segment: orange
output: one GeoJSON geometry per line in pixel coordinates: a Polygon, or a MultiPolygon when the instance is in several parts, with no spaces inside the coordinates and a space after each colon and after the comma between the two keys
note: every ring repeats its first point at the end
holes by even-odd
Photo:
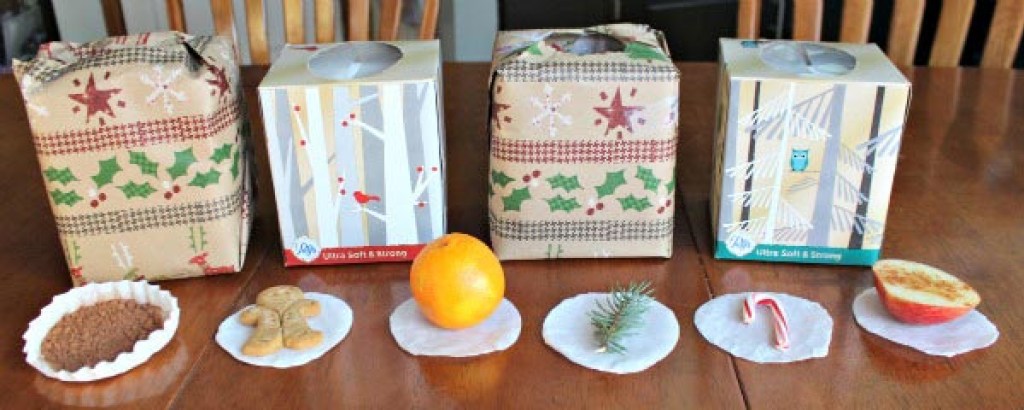
{"type": "Polygon", "coordinates": [[[459,232],[442,236],[426,246],[413,261],[410,274],[410,283],[413,296],[425,317],[439,327],[450,329],[461,329],[476,325],[491,315],[503,299],[505,280],[503,270],[496,256],[483,242],[471,236],[459,232]]]}

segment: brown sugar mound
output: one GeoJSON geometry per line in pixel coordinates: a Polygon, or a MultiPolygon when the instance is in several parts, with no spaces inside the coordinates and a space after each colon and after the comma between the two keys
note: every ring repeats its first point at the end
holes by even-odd
{"type": "Polygon", "coordinates": [[[160,307],[149,304],[142,304],[132,300],[109,300],[79,309],[65,316],[49,331],[42,344],[42,355],[54,368],[61,370],[76,371],[82,367],[93,366],[103,361],[113,361],[120,353],[132,350],[135,343],[149,336],[152,332],[161,328],[163,324],[163,314],[160,307]]]}

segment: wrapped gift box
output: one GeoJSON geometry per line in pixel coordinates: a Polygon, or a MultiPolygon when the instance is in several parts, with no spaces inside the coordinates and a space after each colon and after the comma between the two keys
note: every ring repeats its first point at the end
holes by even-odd
{"type": "Polygon", "coordinates": [[[235,272],[243,263],[250,226],[250,173],[238,72],[231,42],[225,38],[188,36],[177,33],[155,33],[111,38],[87,44],[51,43],[43,46],[35,59],[15,62],[14,71],[22,91],[42,173],[74,283],[135,279],[155,280],[235,272]]]}
{"type": "Polygon", "coordinates": [[[489,203],[492,246],[501,259],[512,259],[671,256],[672,249],[679,76],[660,33],[641,25],[619,24],[579,29],[509,31],[499,33],[495,47],[491,93],[489,203]]]}
{"type": "Polygon", "coordinates": [[[879,258],[889,199],[911,89],[910,84],[875,45],[721,40],[721,68],[711,204],[717,258],[835,264],[870,265],[879,258]]]}
{"type": "Polygon", "coordinates": [[[439,48],[437,41],[405,41],[397,42],[353,42],[330,45],[288,45],[271,67],[259,88],[286,265],[329,264],[411,260],[424,245],[445,233],[445,217],[443,137],[441,117],[439,48]]]}

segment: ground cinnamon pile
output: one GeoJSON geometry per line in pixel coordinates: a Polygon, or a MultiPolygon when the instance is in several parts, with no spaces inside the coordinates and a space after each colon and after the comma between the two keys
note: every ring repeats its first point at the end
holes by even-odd
{"type": "Polygon", "coordinates": [[[161,328],[163,321],[162,309],[157,306],[124,299],[106,301],[82,308],[63,317],[50,331],[45,338],[42,345],[42,356],[57,369],[75,371],[83,367],[92,366],[102,361],[113,361],[119,353],[133,350],[134,343],[149,336],[152,332],[161,328]]]}

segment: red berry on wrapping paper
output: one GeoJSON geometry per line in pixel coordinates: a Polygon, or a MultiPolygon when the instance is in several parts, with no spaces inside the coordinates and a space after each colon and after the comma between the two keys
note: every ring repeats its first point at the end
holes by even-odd
{"type": "Polygon", "coordinates": [[[593,208],[588,208],[586,212],[587,215],[590,216],[594,215],[595,211],[593,208]]]}
{"type": "Polygon", "coordinates": [[[603,121],[601,120],[603,119],[597,119],[594,121],[594,125],[601,125],[603,121]]]}
{"type": "Polygon", "coordinates": [[[172,188],[173,193],[179,193],[181,190],[180,186],[178,185],[174,185],[172,188]]]}
{"type": "Polygon", "coordinates": [[[90,202],[90,206],[95,208],[99,206],[99,201],[97,200],[93,200],[90,202]]]}
{"type": "Polygon", "coordinates": [[[660,213],[664,213],[665,209],[664,207],[659,207],[657,211],[657,213],[662,214],[660,213]]]}
{"type": "Polygon", "coordinates": [[[348,126],[348,122],[345,120],[344,119],[341,123],[341,124],[343,127],[347,127],[348,126]]]}
{"type": "Polygon", "coordinates": [[[354,113],[350,113],[349,117],[350,119],[354,119],[356,118],[356,114],[354,113]]]}
{"type": "Polygon", "coordinates": [[[301,107],[297,105],[296,104],[293,108],[294,111],[299,112],[301,111],[301,107]]]}
{"type": "Polygon", "coordinates": [[[539,170],[535,170],[532,172],[532,176],[535,178],[539,177],[541,176],[541,172],[539,170]]]}
{"type": "Polygon", "coordinates": [[[423,172],[423,167],[421,166],[417,166],[416,171],[419,173],[423,172]]]}
{"type": "Polygon", "coordinates": [[[164,197],[165,199],[170,200],[173,196],[174,195],[170,192],[165,192],[164,197]]]}
{"type": "Polygon", "coordinates": [[[300,140],[300,144],[301,146],[305,146],[306,145],[306,141],[304,140],[300,140]]]}
{"type": "Polygon", "coordinates": [[[672,201],[673,200],[669,199],[667,200],[666,201],[665,206],[667,207],[672,205],[672,201]]]}
{"type": "Polygon", "coordinates": [[[101,201],[105,201],[106,199],[107,198],[105,193],[99,193],[98,198],[101,201]]]}
{"type": "Polygon", "coordinates": [[[417,205],[419,208],[423,208],[425,207],[425,203],[421,201],[417,203],[417,205]]]}
{"type": "Polygon", "coordinates": [[[340,192],[341,195],[346,195],[346,191],[345,189],[341,189],[340,192]]]}
{"type": "Polygon", "coordinates": [[[438,167],[437,166],[433,166],[432,168],[431,166],[431,170],[434,172],[437,172],[438,171],[438,167]]]}
{"type": "Polygon", "coordinates": [[[637,89],[636,88],[632,88],[630,95],[631,97],[635,97],[636,93],[637,93],[637,89]]]}
{"type": "Polygon", "coordinates": [[[604,206],[604,204],[602,203],[597,203],[596,205],[596,209],[599,210],[603,210],[604,206]]]}
{"type": "Polygon", "coordinates": [[[600,93],[600,97],[602,100],[606,100],[607,98],[607,94],[604,92],[602,92],[600,93]]]}
{"type": "Polygon", "coordinates": [[[344,182],[344,177],[338,177],[337,180],[339,183],[344,182]]]}
{"type": "Polygon", "coordinates": [[[525,183],[529,183],[531,179],[530,175],[524,175],[522,178],[523,182],[525,183]]]}

